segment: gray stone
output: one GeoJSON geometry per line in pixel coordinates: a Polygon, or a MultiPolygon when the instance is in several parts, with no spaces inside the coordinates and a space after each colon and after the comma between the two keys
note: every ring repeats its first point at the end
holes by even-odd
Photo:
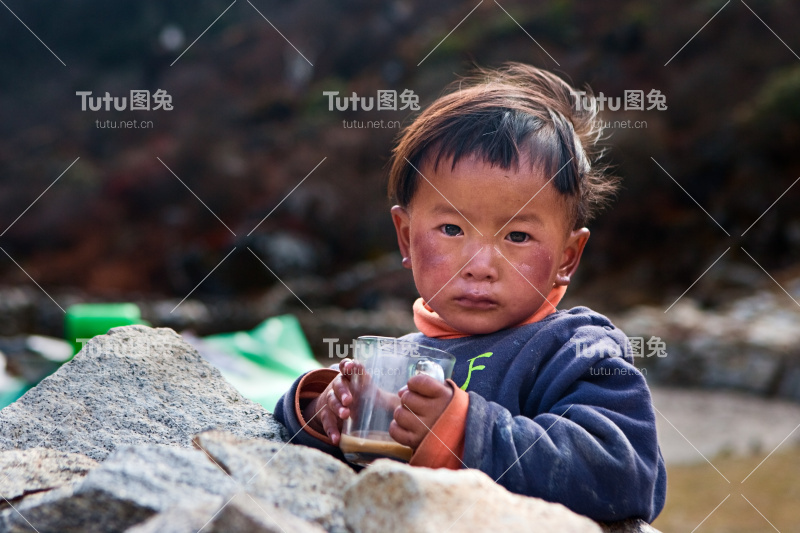
{"type": "Polygon", "coordinates": [[[318,525],[307,522],[296,517],[255,496],[240,492],[220,508],[196,505],[188,507],[175,507],[165,512],[157,514],[143,523],[126,530],[126,533],[195,533],[201,530],[205,533],[321,533],[325,531],[318,525]]]}
{"type": "Polygon", "coordinates": [[[356,533],[367,533],[393,531],[412,531],[422,533],[447,531],[473,532],[500,531],[504,533],[528,532],[589,533],[602,533],[601,528],[593,521],[569,510],[562,505],[514,494],[494,482],[485,474],[476,470],[436,470],[409,466],[388,460],[379,460],[363,471],[344,493],[347,525],[356,533]]]}
{"type": "Polygon", "coordinates": [[[262,407],[246,399],[174,331],[165,328],[153,329],[143,326],[128,326],[110,330],[108,334],[96,337],[87,343],[79,354],[13,404],[0,411],[0,450],[45,447],[68,452],[78,452],[100,461],[117,447],[124,444],[157,443],[191,447],[191,435],[207,429],[219,428],[246,438],[260,437],[277,441],[287,441],[285,429],[262,407]]]}
{"type": "MultiPolygon", "coordinates": [[[[76,483],[72,482],[52,490],[30,494],[20,501],[14,501],[4,507],[0,513],[0,533],[29,533],[35,529],[40,533],[62,531],[61,524],[54,523],[58,520],[47,511],[43,512],[37,507],[44,503],[45,509],[49,509],[53,502],[58,500],[65,501],[72,497],[76,483]]],[[[77,528],[64,530],[67,531],[77,531],[77,528]]]]}
{"type": "Polygon", "coordinates": [[[0,510],[7,506],[6,500],[15,505],[13,501],[29,494],[50,490],[83,478],[90,470],[97,466],[97,462],[81,454],[61,452],[44,448],[33,448],[26,450],[12,450],[0,452],[0,496],[5,501],[0,501],[0,510]]]}
{"type": "Polygon", "coordinates": [[[144,521],[125,529],[125,533],[196,533],[202,529],[204,533],[208,532],[208,524],[219,510],[220,506],[225,504],[224,500],[218,505],[197,505],[175,506],[167,510],[154,515],[144,521]]]}
{"type": "Polygon", "coordinates": [[[326,530],[334,532],[346,532],[342,496],[346,487],[356,476],[349,466],[320,451],[303,446],[289,444],[283,445],[259,439],[243,441],[232,435],[216,431],[211,431],[196,436],[195,445],[204,451],[239,483],[241,489],[302,519],[319,524],[326,530]]]}
{"type": "Polygon", "coordinates": [[[161,445],[141,445],[120,448],[82,480],[64,486],[30,502],[26,499],[14,509],[7,509],[0,514],[0,532],[30,531],[32,525],[39,533],[52,532],[96,532],[121,531],[148,518],[156,513],[175,507],[192,505],[218,509],[235,491],[236,483],[199,451],[161,445]]]}

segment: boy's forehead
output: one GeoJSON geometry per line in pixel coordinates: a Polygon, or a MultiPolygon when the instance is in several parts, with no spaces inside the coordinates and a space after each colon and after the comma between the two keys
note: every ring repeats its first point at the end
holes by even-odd
{"type": "Polygon", "coordinates": [[[567,198],[557,191],[550,176],[538,165],[532,165],[529,158],[521,159],[519,166],[506,169],[493,165],[474,156],[462,159],[453,167],[451,158],[441,160],[437,167],[433,161],[424,160],[419,169],[417,186],[410,207],[423,206],[431,214],[461,214],[467,218],[480,216],[499,219],[504,223],[511,217],[521,222],[543,223],[543,219],[553,216],[569,216],[567,198]]]}
{"type": "MultiPolygon", "coordinates": [[[[550,178],[539,168],[522,161],[518,167],[504,169],[498,165],[493,165],[474,157],[460,160],[453,168],[452,159],[440,161],[438,167],[427,161],[421,166],[417,189],[415,196],[419,195],[427,200],[425,204],[435,204],[438,210],[442,204],[449,205],[455,197],[470,203],[487,204],[495,204],[499,201],[515,203],[523,198],[522,203],[537,196],[543,198],[558,194],[554,187],[550,178]]],[[[523,204],[518,204],[517,209],[523,204]]]]}
{"type": "Polygon", "coordinates": [[[434,201],[427,212],[432,215],[461,215],[468,219],[480,217],[488,219],[497,224],[503,225],[513,218],[515,220],[519,222],[524,222],[541,225],[545,225],[546,214],[542,213],[542,210],[534,207],[524,206],[528,209],[523,209],[509,205],[505,206],[493,205],[487,201],[480,210],[476,211],[466,206],[462,209],[457,209],[452,205],[445,201],[434,201]]]}
{"type": "Polygon", "coordinates": [[[428,178],[432,177],[443,180],[450,178],[464,181],[475,180],[471,185],[476,185],[494,178],[502,178],[510,184],[519,187],[532,187],[538,185],[537,190],[547,183],[550,178],[540,164],[533,163],[529,155],[521,154],[517,163],[506,168],[486,160],[475,154],[471,154],[460,158],[454,167],[452,156],[440,158],[438,165],[433,157],[424,158],[419,168],[421,173],[428,178]]]}

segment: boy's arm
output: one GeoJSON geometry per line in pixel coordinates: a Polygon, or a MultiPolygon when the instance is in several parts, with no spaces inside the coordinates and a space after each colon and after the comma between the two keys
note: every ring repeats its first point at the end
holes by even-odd
{"type": "Polygon", "coordinates": [[[577,355],[572,343],[567,343],[540,371],[533,389],[524,401],[521,416],[513,416],[509,410],[474,393],[470,393],[463,461],[467,467],[480,469],[511,491],[561,503],[575,511],[595,519],[608,521],[639,517],[651,522],[663,508],[666,488],[666,472],[656,437],[655,417],[648,388],[642,374],[620,357],[588,359],[577,355]]]}
{"type": "Polygon", "coordinates": [[[319,449],[344,461],[344,456],[339,448],[333,445],[327,436],[309,427],[310,416],[307,421],[303,414],[304,408],[323,391],[339,372],[332,369],[319,369],[307,373],[296,380],[290,389],[279,400],[276,406],[274,414],[275,418],[285,426],[292,437],[291,442],[308,446],[319,449]]]}

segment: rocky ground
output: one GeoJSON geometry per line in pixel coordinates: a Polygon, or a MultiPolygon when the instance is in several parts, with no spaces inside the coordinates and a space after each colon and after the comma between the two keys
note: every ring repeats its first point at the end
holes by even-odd
{"type": "Polygon", "coordinates": [[[751,296],[740,298],[714,309],[705,309],[686,296],[671,307],[640,306],[613,317],[614,323],[630,337],[643,338],[643,357],[636,358],[637,366],[646,369],[648,379],[654,383],[686,388],[721,389],[744,391],[760,396],[800,402],[800,288],[800,278],[784,284],[786,293],[779,289],[758,291],[751,296]],[[653,354],[647,343],[653,336],[665,342],[665,351],[662,357],[653,354]]]}
{"type": "Polygon", "coordinates": [[[233,532],[311,532],[446,531],[453,523],[452,531],[529,531],[534,523],[540,532],[653,532],[650,526],[637,522],[597,524],[558,505],[510,493],[480,472],[428,470],[383,460],[357,474],[349,466],[318,451],[289,443],[290,437],[266,410],[242,397],[173,330],[132,326],[113,330],[88,342],[84,350],[12,405],[0,411],[0,497],[0,532],[90,532],[125,531],[130,533],[218,531],[233,532]]]}

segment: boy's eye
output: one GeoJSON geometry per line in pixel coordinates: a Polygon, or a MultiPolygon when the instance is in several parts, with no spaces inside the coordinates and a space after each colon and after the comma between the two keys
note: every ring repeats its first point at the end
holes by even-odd
{"type": "Polygon", "coordinates": [[[528,234],[523,232],[515,231],[509,233],[508,238],[513,242],[519,243],[524,242],[529,238],[528,234]]]}
{"type": "Polygon", "coordinates": [[[444,233],[449,236],[458,236],[463,232],[459,226],[451,224],[445,224],[441,227],[444,233]]]}

